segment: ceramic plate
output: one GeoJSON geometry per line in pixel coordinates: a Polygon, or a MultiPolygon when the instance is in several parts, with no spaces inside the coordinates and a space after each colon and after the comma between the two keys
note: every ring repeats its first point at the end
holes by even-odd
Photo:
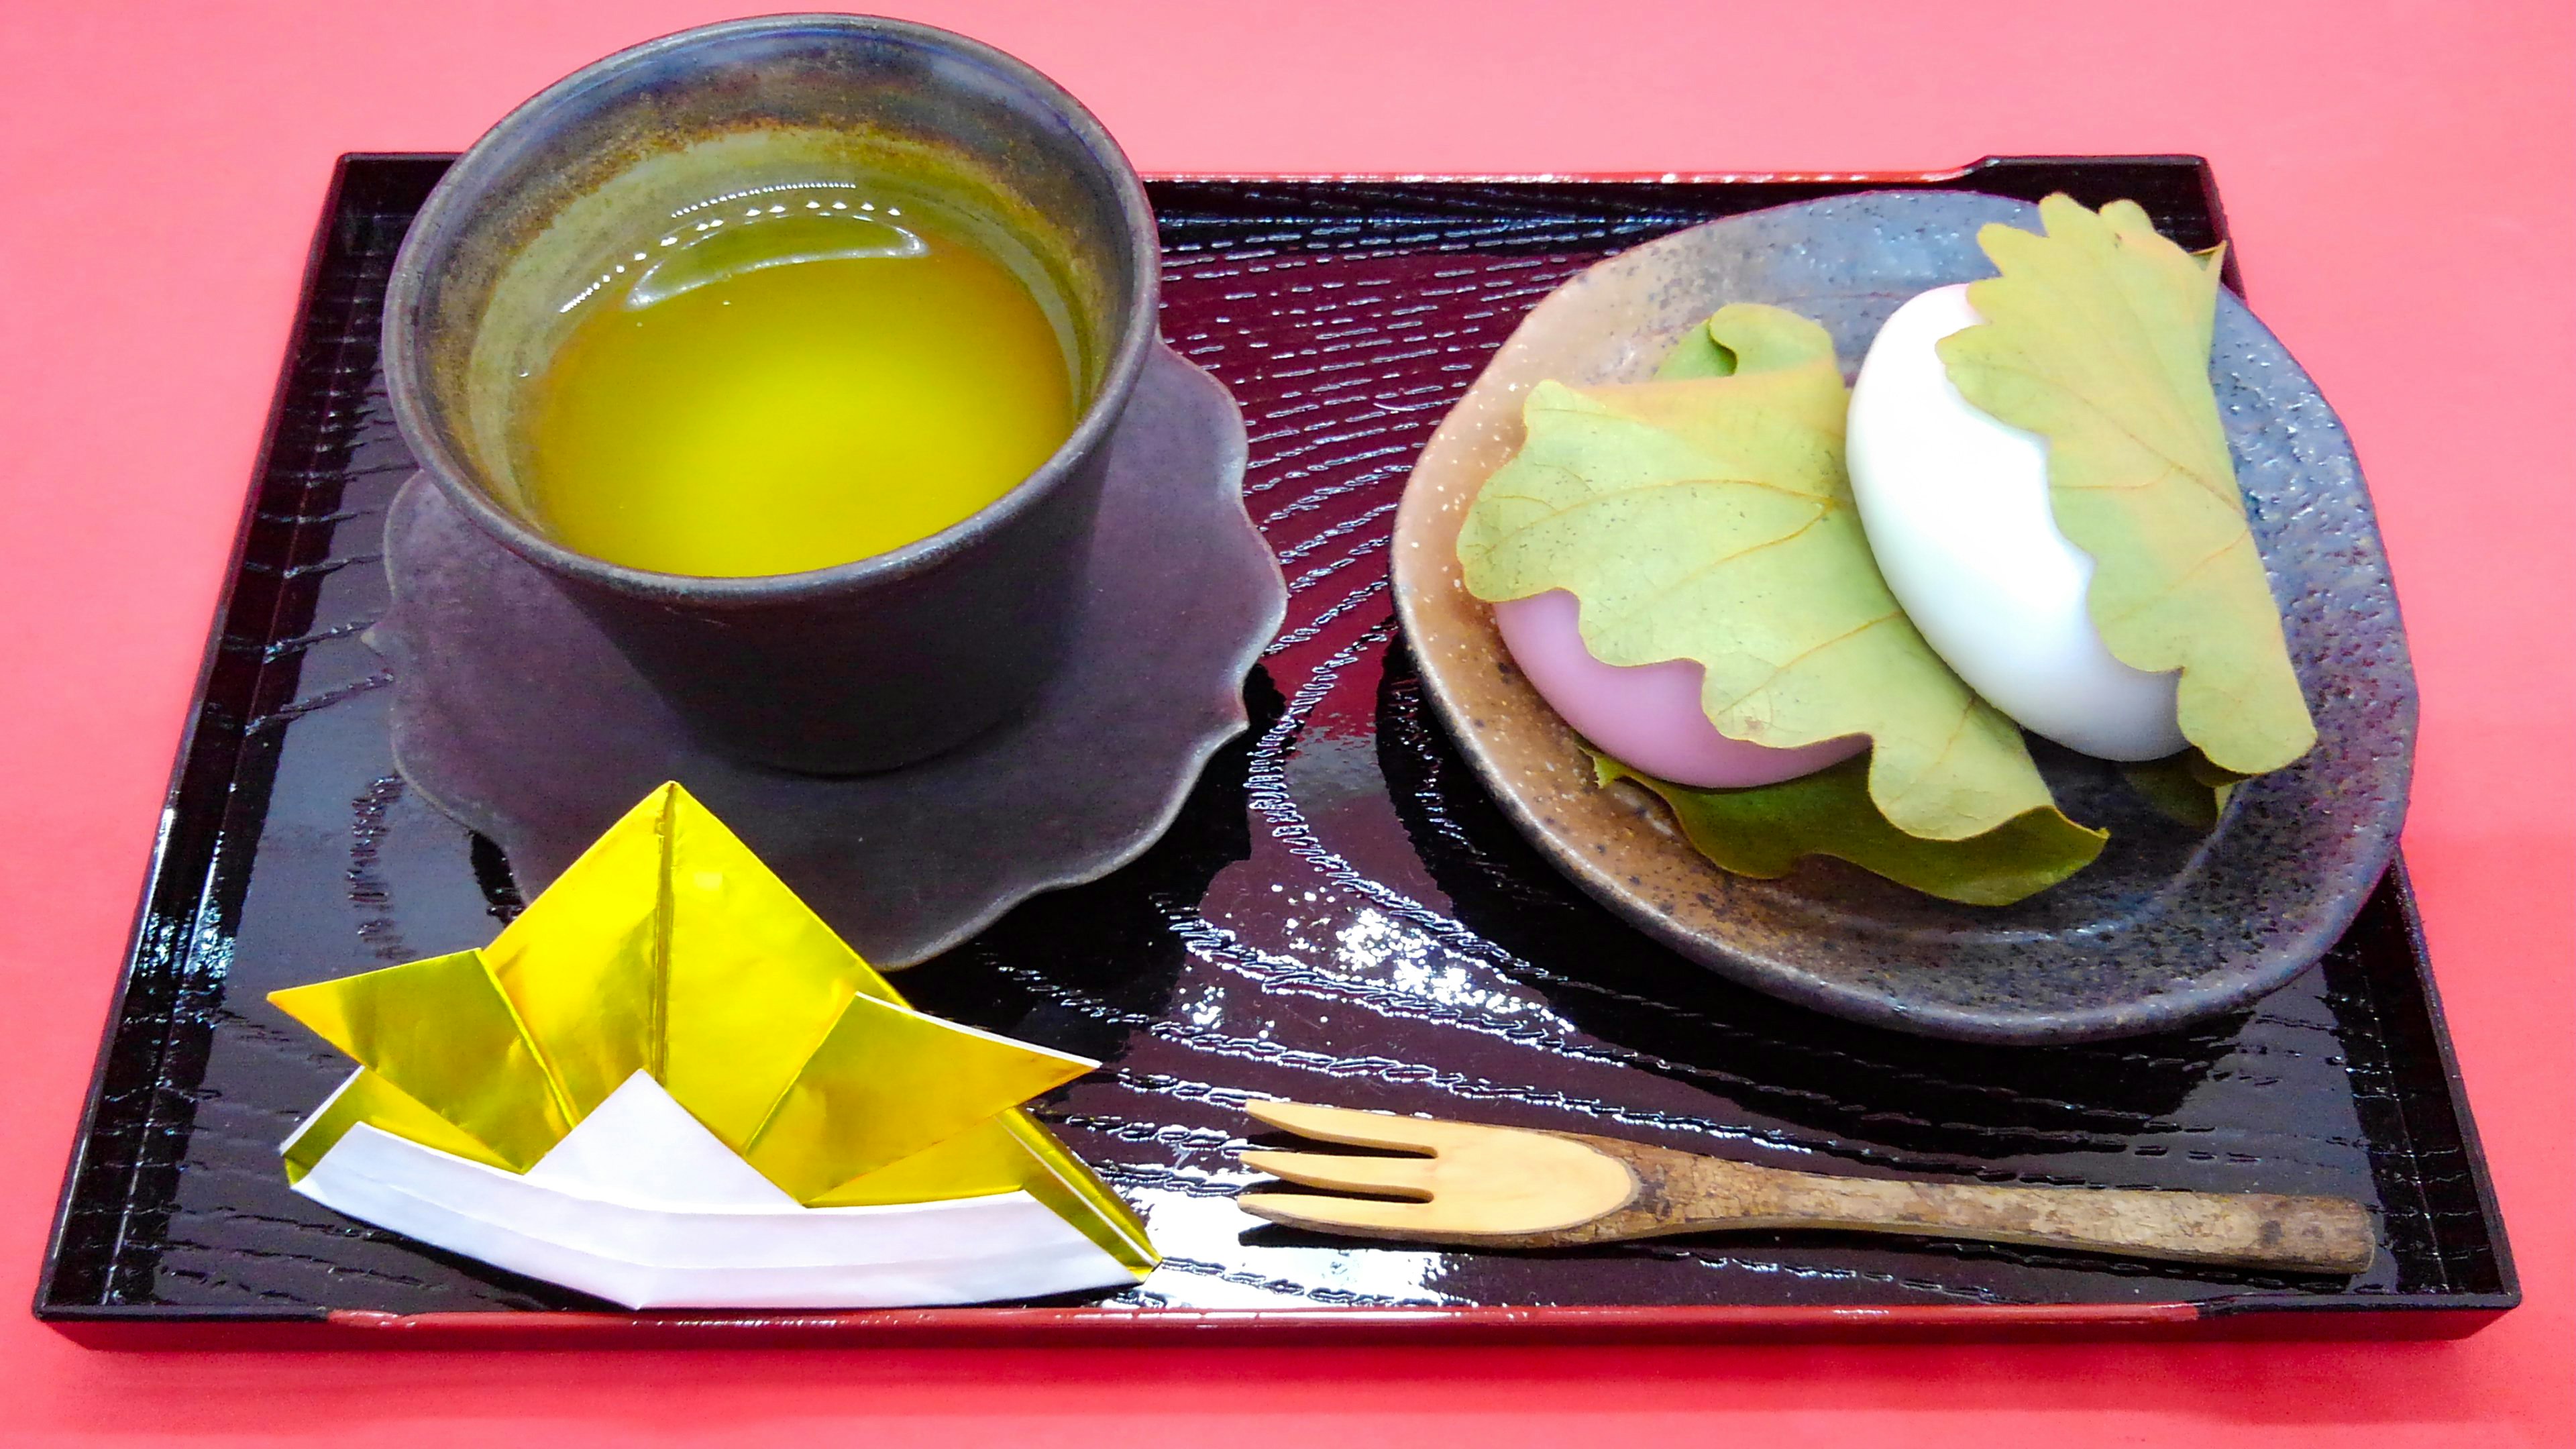
{"type": "Polygon", "coordinates": [[[1830,1013],[1929,1035],[2013,1044],[2140,1034],[2242,1007],[2312,964],[2352,920],[2388,865],[2404,817],[2415,723],[2413,680],[2381,541],[2349,440],[2303,370],[2231,293],[2220,294],[2212,375],[2251,520],[2321,739],[2297,764],[2239,787],[2214,832],[2193,831],[2158,816],[2107,764],[2035,744],[2056,798],[2072,817],[2113,831],[2101,858],[2070,880],[2010,908],[1968,907],[1917,895],[1834,860],[1812,859],[1778,882],[1728,876],[1687,847],[1660,804],[1635,787],[1598,788],[1577,740],[1512,668],[1486,607],[1463,591],[1454,547],[1464,510],[1485,478],[1519,446],[1521,399],[1544,378],[1586,384],[1643,379],[1682,331],[1729,302],[1773,303],[1814,317],[1831,331],[1847,371],[1900,302],[1931,287],[1993,275],[1974,237],[1988,221],[2039,229],[2030,203],[1972,194],[1865,193],[1709,222],[1615,256],[1566,283],[1533,310],[1432,438],[1412,473],[1397,521],[1394,573],[1400,614],[1430,694],[1466,756],[1518,826],[1575,882],[1642,930],[1727,977],[1830,1013]]]}

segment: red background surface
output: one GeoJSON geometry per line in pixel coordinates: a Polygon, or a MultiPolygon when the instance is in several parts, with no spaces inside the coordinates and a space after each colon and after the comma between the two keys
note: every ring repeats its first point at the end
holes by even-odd
{"type": "Polygon", "coordinates": [[[2571,1264],[2576,687],[2576,504],[2576,6],[2538,3],[1777,4],[961,3],[902,7],[1020,53],[1088,100],[1148,171],[1874,170],[1945,167],[1990,152],[2200,152],[2216,162],[2254,303],[2332,396],[2359,444],[2393,557],[2423,691],[2422,749],[2405,847],[2530,1301],[2471,1341],[2405,1345],[1370,1349],[471,1355],[109,1354],[78,1349],[24,1316],[59,1180],[332,158],[343,150],[457,150],[522,96],[612,48],[738,11],[690,2],[112,5],[14,5],[0,31],[0,874],[0,1435],[13,1442],[460,1442],[974,1443],[1071,1438],[1524,1442],[1967,1443],[2564,1444],[2576,1440],[2571,1264]]]}

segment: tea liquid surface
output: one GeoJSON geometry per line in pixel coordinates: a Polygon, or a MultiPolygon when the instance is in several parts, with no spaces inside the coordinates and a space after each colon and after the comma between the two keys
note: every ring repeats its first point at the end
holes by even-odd
{"type": "Polygon", "coordinates": [[[753,576],[810,570],[884,553],[962,521],[1025,479],[1068,437],[1075,415],[1064,341],[1022,279],[995,257],[914,217],[869,215],[845,208],[700,222],[612,271],[545,368],[529,382],[520,470],[537,524],[570,549],[635,568],[697,576],[753,576]]]}

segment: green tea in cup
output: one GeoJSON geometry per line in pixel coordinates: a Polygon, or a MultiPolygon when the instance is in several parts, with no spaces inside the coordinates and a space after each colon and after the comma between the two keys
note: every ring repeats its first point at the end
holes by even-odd
{"type": "Polygon", "coordinates": [[[567,548],[644,571],[710,577],[778,575],[839,565],[896,549],[966,520],[1026,478],[1066,440],[1079,409],[1062,303],[1041,304],[1044,270],[1000,232],[913,190],[860,180],[764,186],[690,206],[610,260],[565,305],[570,325],[526,382],[516,450],[531,520],[567,548]]]}
{"type": "Polygon", "coordinates": [[[1100,124],[1049,80],[993,48],[924,25],[857,15],[785,15],[730,22],[651,41],[582,69],[511,112],[447,171],[415,216],[387,286],[383,356],[389,406],[422,473],[474,531],[538,572],[611,641],[677,720],[726,753],[769,766],[836,776],[897,768],[962,743],[1036,701],[1081,617],[1101,490],[1157,339],[1158,232],[1140,181],[1100,124]]]}

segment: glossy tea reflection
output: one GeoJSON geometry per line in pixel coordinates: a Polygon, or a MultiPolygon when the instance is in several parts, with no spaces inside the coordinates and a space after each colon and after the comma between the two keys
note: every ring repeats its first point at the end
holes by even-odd
{"type": "Polygon", "coordinates": [[[1072,430],[1075,402],[1063,305],[1029,283],[1042,269],[989,229],[848,183],[778,188],[681,217],[610,264],[574,303],[571,329],[527,386],[519,447],[533,521],[566,547],[608,562],[661,573],[714,577],[775,575],[824,568],[891,551],[958,523],[1003,495],[1043,463],[1072,430]]]}

